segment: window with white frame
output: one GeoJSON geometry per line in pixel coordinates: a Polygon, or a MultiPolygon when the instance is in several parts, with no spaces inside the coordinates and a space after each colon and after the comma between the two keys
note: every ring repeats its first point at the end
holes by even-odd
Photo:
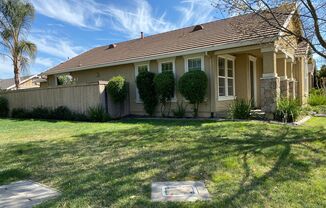
{"type": "MultiPolygon", "coordinates": [[[[175,71],[175,61],[174,59],[171,59],[167,60],[159,61],[159,73],[169,71],[173,72],[174,76],[176,76],[175,71]]],[[[175,86],[174,98],[173,96],[172,101],[176,101],[176,88],[175,86]]]]}
{"type": "Polygon", "coordinates": [[[234,99],[235,93],[235,82],[234,75],[235,77],[234,71],[235,65],[234,60],[235,60],[233,56],[219,56],[218,59],[218,96],[219,100],[234,99]]]}
{"type": "Polygon", "coordinates": [[[172,71],[174,74],[174,71],[173,62],[164,62],[162,63],[161,64],[161,72],[172,71]]]}
{"type": "Polygon", "coordinates": [[[199,56],[201,57],[195,57],[187,58],[186,61],[186,71],[205,70],[203,68],[204,63],[202,62],[204,62],[203,57],[199,56]]]}
{"type": "MultiPolygon", "coordinates": [[[[149,71],[149,64],[137,64],[139,65],[135,65],[135,81],[139,73],[146,71],[149,71]]],[[[141,101],[138,90],[137,85],[136,87],[136,102],[141,102],[141,101]]]]}

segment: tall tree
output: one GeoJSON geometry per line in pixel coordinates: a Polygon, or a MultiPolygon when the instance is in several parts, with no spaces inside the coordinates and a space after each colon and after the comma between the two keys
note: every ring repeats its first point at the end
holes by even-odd
{"type": "Polygon", "coordinates": [[[307,43],[313,51],[325,59],[326,57],[326,0],[250,0],[211,0],[214,6],[218,8],[222,11],[232,15],[241,14],[253,13],[254,15],[259,17],[260,21],[246,22],[246,24],[242,23],[234,27],[248,27],[246,28],[238,28],[239,31],[253,30],[256,28],[251,24],[258,24],[262,21],[268,24],[270,27],[278,29],[281,33],[284,40],[288,41],[289,36],[296,37],[299,42],[303,41],[307,43]],[[281,16],[288,16],[290,15],[299,23],[294,30],[289,29],[286,24],[279,21],[281,16]],[[282,5],[282,9],[276,9],[274,8],[282,5]]]}
{"type": "Polygon", "coordinates": [[[2,46],[2,50],[0,50],[1,55],[8,57],[12,62],[14,70],[15,80],[15,84],[17,89],[19,88],[20,80],[20,73],[25,70],[26,70],[31,61],[35,58],[37,48],[35,44],[26,40],[27,32],[28,34],[32,22],[34,18],[35,9],[32,4],[27,1],[21,0],[0,0],[0,33],[1,39],[0,45],[2,46]]]}

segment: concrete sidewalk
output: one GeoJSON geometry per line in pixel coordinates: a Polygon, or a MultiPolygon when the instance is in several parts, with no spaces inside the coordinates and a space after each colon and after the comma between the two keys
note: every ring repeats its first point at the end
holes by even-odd
{"type": "Polygon", "coordinates": [[[60,193],[55,190],[35,182],[31,181],[18,181],[4,186],[0,186],[0,208],[30,208],[45,201],[55,197],[60,193]]]}

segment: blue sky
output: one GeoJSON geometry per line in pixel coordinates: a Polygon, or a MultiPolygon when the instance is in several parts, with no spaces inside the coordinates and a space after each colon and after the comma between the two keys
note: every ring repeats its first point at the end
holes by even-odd
{"type": "MultiPolygon", "coordinates": [[[[30,0],[33,4],[36,10],[36,16],[28,39],[37,44],[38,50],[37,56],[34,62],[29,68],[29,74],[35,74],[44,71],[61,62],[66,60],[94,47],[123,41],[139,37],[141,31],[148,35],[196,24],[210,21],[221,17],[221,15],[216,9],[211,6],[210,0],[135,0],[39,0],[30,0]]],[[[13,72],[11,64],[8,60],[1,58],[0,63],[0,79],[13,77],[13,72]]]]}

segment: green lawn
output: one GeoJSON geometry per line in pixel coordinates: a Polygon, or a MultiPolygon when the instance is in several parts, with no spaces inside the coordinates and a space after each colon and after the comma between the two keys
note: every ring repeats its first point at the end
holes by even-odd
{"type": "Polygon", "coordinates": [[[27,179],[34,180],[56,188],[63,193],[60,197],[44,204],[40,207],[186,207],[326,207],[326,118],[313,118],[303,127],[293,127],[255,122],[174,121],[144,120],[126,120],[122,122],[104,123],[87,123],[5,120],[0,120],[0,184],[6,184],[12,181],[27,179]],[[151,203],[150,198],[150,186],[152,181],[164,181],[167,180],[177,181],[192,180],[204,180],[208,189],[212,196],[212,201],[191,203],[151,203]]]}

